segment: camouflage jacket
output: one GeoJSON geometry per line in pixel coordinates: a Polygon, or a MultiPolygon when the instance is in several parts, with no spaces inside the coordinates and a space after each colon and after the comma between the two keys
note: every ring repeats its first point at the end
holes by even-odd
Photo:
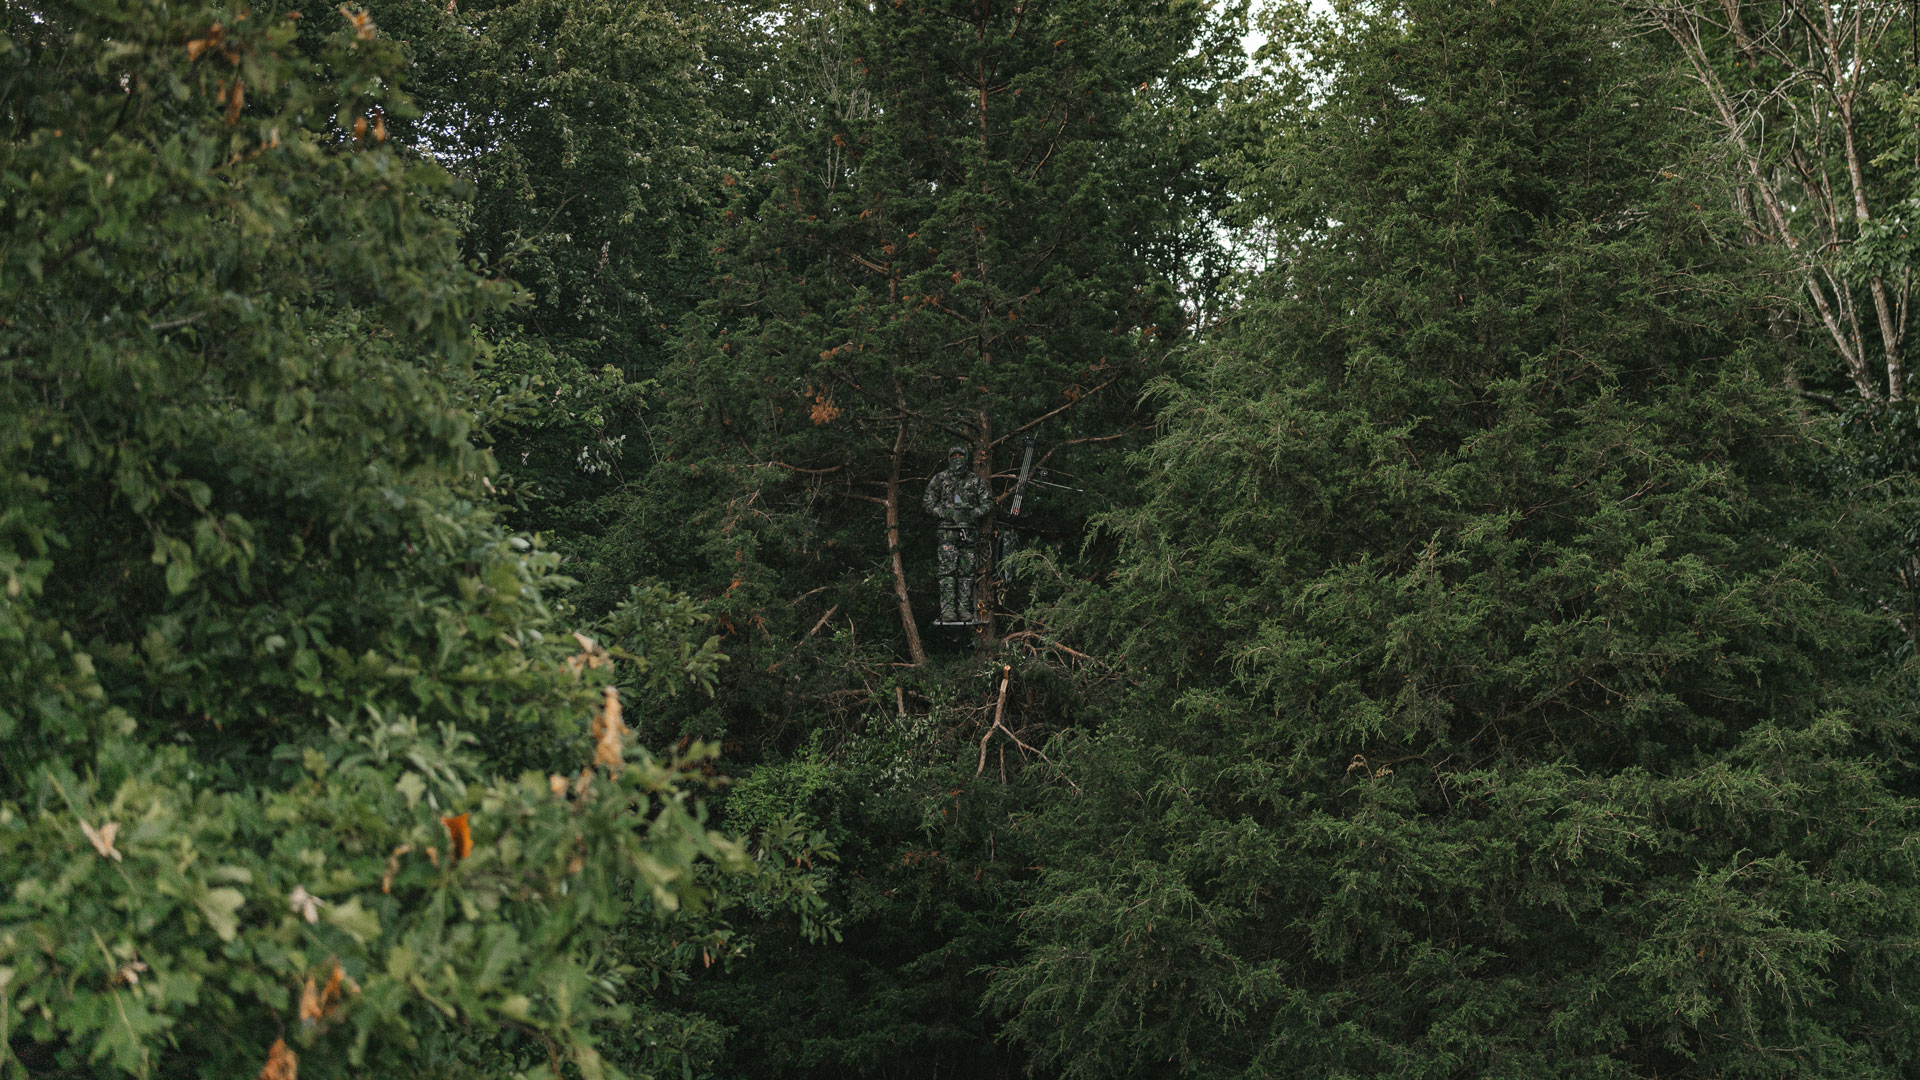
{"type": "Polygon", "coordinates": [[[977,475],[970,471],[955,474],[949,470],[943,470],[929,481],[923,500],[923,506],[928,512],[941,519],[944,524],[963,527],[971,527],[991,509],[992,501],[986,485],[977,475]]]}

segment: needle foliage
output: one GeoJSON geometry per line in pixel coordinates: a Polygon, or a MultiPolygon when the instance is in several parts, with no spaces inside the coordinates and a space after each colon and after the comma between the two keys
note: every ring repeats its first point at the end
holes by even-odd
{"type": "Polygon", "coordinates": [[[995,975],[991,997],[1039,1057],[1068,1076],[1901,1076],[1912,1067],[1910,939],[1919,917],[1901,769],[1908,742],[1870,676],[1887,643],[1856,605],[1862,534],[1806,492],[1832,430],[1788,397],[1756,296],[1769,286],[1710,206],[1731,204],[1689,156],[1673,86],[1610,4],[1411,2],[1343,11],[1289,59],[1297,96],[1265,102],[1270,143],[1246,190],[1285,236],[1233,326],[1158,390],[1161,435],[1136,461],[1151,497],[1104,520],[1125,545],[1124,574],[1078,602],[1130,669],[1129,699],[1078,754],[1085,795],[1064,797],[1038,819],[1047,877],[1022,917],[1025,957],[995,975]]]}

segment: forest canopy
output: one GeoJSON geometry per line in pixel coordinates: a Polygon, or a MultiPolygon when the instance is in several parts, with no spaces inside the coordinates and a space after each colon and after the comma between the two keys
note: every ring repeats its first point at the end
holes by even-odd
{"type": "Polygon", "coordinates": [[[1243,3],[1194,0],[382,0],[326,6],[71,0],[0,11],[0,1076],[41,1078],[1248,1077],[1908,1077],[1920,1069],[1915,663],[1920,661],[1920,417],[1909,391],[1920,192],[1920,23],[1894,0],[1413,0],[1243,3]]]}

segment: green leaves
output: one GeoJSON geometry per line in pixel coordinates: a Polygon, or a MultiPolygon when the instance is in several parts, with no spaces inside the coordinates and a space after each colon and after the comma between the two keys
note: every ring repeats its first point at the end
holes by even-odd
{"type": "Polygon", "coordinates": [[[693,871],[701,863],[732,875],[752,872],[742,849],[709,831],[676,778],[699,759],[642,760],[612,778],[587,776],[559,797],[541,777],[464,787],[457,796],[475,821],[476,846],[457,859],[433,810],[409,803],[393,778],[405,753],[376,765],[355,751],[344,728],[320,748],[330,762],[328,784],[309,780],[282,790],[223,794],[193,790],[189,755],[116,741],[105,746],[103,764],[145,759],[137,773],[110,794],[86,780],[45,781],[70,794],[79,813],[46,809],[27,827],[9,829],[0,851],[18,871],[10,896],[0,901],[0,964],[12,972],[5,988],[8,1030],[31,1030],[33,1017],[54,1018],[67,1039],[134,1075],[149,1075],[161,1060],[178,1055],[208,1067],[255,1068],[266,1046],[224,1046],[211,1032],[272,1030],[275,1015],[288,1020],[304,980],[336,963],[344,972],[333,1006],[314,1005],[297,1045],[301,1055],[384,1060],[441,1023],[490,1027],[496,1012],[548,1034],[579,1059],[592,1060],[590,1026],[606,1005],[584,990],[597,963],[592,928],[607,921],[609,891],[619,879],[637,879],[661,914],[702,909],[713,892],[693,871]],[[109,817],[134,824],[99,829],[125,858],[110,859],[81,839],[81,820],[109,817]],[[191,991],[205,979],[226,988],[217,994],[191,991]]]}
{"type": "Polygon", "coordinates": [[[198,891],[192,900],[220,940],[231,941],[235,938],[238,928],[237,911],[246,902],[244,897],[237,889],[223,887],[198,891]]]}
{"type": "MultiPolygon", "coordinates": [[[[0,903],[0,1075],[351,1075],[372,1067],[448,1076],[517,1060],[519,1073],[614,1075],[596,1051],[597,1027],[632,1012],[621,983],[632,957],[610,952],[607,928],[637,920],[677,936],[707,935],[725,881],[756,872],[738,845],[710,830],[692,788],[709,748],[659,762],[603,737],[599,770],[585,721],[619,679],[642,709],[651,694],[709,685],[723,656],[684,597],[644,592],[623,609],[614,667],[568,668],[577,641],[552,610],[558,557],[499,526],[484,505],[492,463],[474,444],[473,325],[505,292],[461,265],[455,231],[426,210],[449,186],[438,166],[397,156],[384,134],[419,115],[400,92],[400,51],[369,13],[180,8],[137,1],[0,14],[0,180],[9,194],[0,234],[0,579],[0,855],[10,871],[0,903]]],[[[649,941],[663,967],[695,962],[649,941]]]]}

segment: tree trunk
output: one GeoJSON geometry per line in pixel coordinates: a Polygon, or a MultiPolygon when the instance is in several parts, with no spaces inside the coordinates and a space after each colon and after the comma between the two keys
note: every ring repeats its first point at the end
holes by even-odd
{"type": "Polygon", "coordinates": [[[1858,139],[1863,119],[1856,114],[1867,72],[1893,59],[1898,39],[1890,36],[1906,4],[1855,4],[1841,10],[1825,0],[1783,0],[1777,7],[1736,0],[1638,0],[1638,6],[1673,38],[1703,88],[1751,191],[1742,191],[1741,206],[1758,238],[1785,246],[1797,263],[1808,298],[1862,402],[1898,402],[1906,396],[1908,377],[1904,355],[1911,282],[1872,277],[1861,295],[1840,271],[1836,257],[1872,219],[1868,165],[1858,139]],[[1879,331],[1884,372],[1876,371],[1859,322],[1869,302],[1879,331]],[[1826,163],[1835,156],[1846,164],[1846,186],[1833,184],[1826,163]],[[1784,163],[1776,160],[1765,139],[1790,147],[1784,163]],[[1734,57],[1717,55],[1724,34],[1731,36],[1734,57]],[[1740,76],[1730,80],[1725,61],[1737,58],[1740,76]]]}
{"type": "Polygon", "coordinates": [[[900,497],[902,464],[906,443],[906,420],[903,415],[898,422],[896,440],[893,447],[885,500],[887,539],[897,603],[911,662],[916,665],[924,664],[927,658],[910,602],[900,540],[900,497]]]}
{"type": "MultiPolygon", "coordinates": [[[[997,516],[990,501],[988,514],[981,519],[976,550],[982,553],[978,559],[975,586],[976,617],[982,621],[980,632],[982,644],[991,648],[997,641],[996,610],[998,606],[997,589],[997,571],[992,540],[997,516]]],[[[978,415],[979,429],[976,471],[991,493],[993,469],[993,429],[989,409],[981,408],[978,415]]]]}

